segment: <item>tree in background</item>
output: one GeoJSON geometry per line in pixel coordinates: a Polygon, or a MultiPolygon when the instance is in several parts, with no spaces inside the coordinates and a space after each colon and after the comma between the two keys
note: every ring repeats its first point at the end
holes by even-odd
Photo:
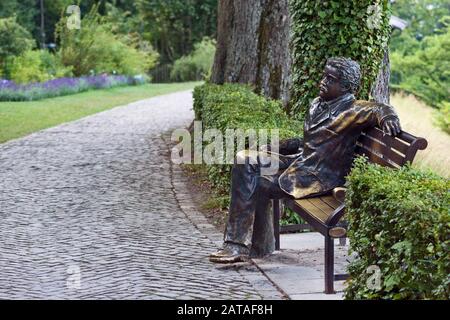
{"type": "Polygon", "coordinates": [[[445,132],[450,133],[450,55],[450,3],[446,0],[397,0],[392,6],[393,13],[409,23],[408,27],[401,33],[394,33],[390,44],[391,52],[392,70],[391,87],[403,90],[413,94],[431,106],[439,109],[437,116],[437,123],[445,132]]]}
{"type": "Polygon", "coordinates": [[[195,43],[201,42],[204,37],[215,38],[217,18],[216,10],[217,6],[217,0],[137,0],[137,7],[140,17],[144,23],[143,28],[145,31],[144,38],[150,41],[153,47],[159,52],[161,56],[160,60],[162,64],[172,63],[182,56],[190,53],[193,49],[195,43]]]}
{"type": "Polygon", "coordinates": [[[179,59],[175,61],[170,74],[170,79],[173,81],[195,81],[204,80],[209,77],[214,58],[214,56],[216,49],[215,44],[216,46],[215,40],[204,38],[201,42],[194,45],[194,49],[189,55],[183,56],[179,59]]]}
{"type": "Polygon", "coordinates": [[[411,38],[418,41],[430,35],[441,33],[445,26],[445,25],[442,21],[442,17],[450,15],[450,2],[446,0],[395,0],[392,6],[392,13],[408,22],[408,27],[400,33],[394,33],[392,37],[390,46],[393,51],[397,51],[402,50],[403,46],[402,44],[406,39],[404,38],[411,38]]]}
{"type": "Polygon", "coordinates": [[[4,18],[0,19],[0,75],[4,74],[6,77],[8,73],[8,69],[7,65],[9,57],[16,56],[20,55],[26,51],[29,50],[35,46],[35,43],[32,38],[30,33],[23,27],[17,23],[15,16],[10,18],[4,18]]]}
{"type": "Polygon", "coordinates": [[[38,4],[36,0],[0,0],[0,18],[7,18],[15,16],[16,18],[16,22],[28,31],[32,35],[36,37],[39,36],[39,26],[38,22],[39,18],[39,8],[38,4]]]}
{"type": "Polygon", "coordinates": [[[288,0],[219,0],[218,11],[218,26],[217,49],[210,81],[217,84],[230,83],[244,83],[252,85],[257,93],[276,99],[282,99],[285,104],[289,101],[290,71],[291,62],[289,50],[289,23],[288,0]]]}
{"type": "Polygon", "coordinates": [[[431,106],[438,107],[441,102],[450,100],[450,34],[449,30],[450,26],[450,19],[448,20],[449,25],[443,33],[428,36],[421,41],[419,48],[408,54],[402,54],[396,51],[392,57],[395,78],[393,81],[393,86],[413,93],[431,106]]]}
{"type": "Polygon", "coordinates": [[[145,73],[150,68],[156,64],[159,55],[150,47],[142,49],[128,39],[119,34],[114,34],[112,25],[106,22],[106,18],[97,12],[99,6],[94,6],[89,13],[84,16],[81,22],[83,28],[70,30],[67,26],[67,17],[63,17],[57,26],[56,30],[60,46],[58,54],[64,66],[73,68],[73,75],[78,76],[94,73],[115,73],[129,75],[133,75],[145,73]]]}
{"type": "Polygon", "coordinates": [[[414,0],[412,6],[411,1],[397,0],[393,6],[393,13],[406,20],[410,25],[400,34],[395,33],[392,38],[391,46],[392,56],[392,84],[395,88],[399,88],[413,93],[432,106],[437,107],[444,100],[449,100],[449,62],[450,2],[442,0],[414,0]]]}

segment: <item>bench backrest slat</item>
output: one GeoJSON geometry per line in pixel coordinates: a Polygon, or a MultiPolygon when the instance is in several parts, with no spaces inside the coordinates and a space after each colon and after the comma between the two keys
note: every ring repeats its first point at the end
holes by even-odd
{"type": "Polygon", "coordinates": [[[364,155],[368,157],[370,161],[385,166],[396,168],[404,165],[408,162],[412,162],[418,150],[424,150],[427,146],[427,142],[424,138],[417,137],[402,131],[397,137],[393,137],[383,134],[382,130],[377,127],[375,127],[368,130],[361,135],[357,142],[357,146],[355,150],[355,154],[360,155],[364,155]]]}

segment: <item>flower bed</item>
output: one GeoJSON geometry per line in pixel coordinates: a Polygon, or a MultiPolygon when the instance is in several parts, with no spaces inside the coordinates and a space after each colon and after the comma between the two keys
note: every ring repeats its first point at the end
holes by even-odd
{"type": "Polygon", "coordinates": [[[126,76],[97,75],[99,76],[88,76],[77,78],[60,78],[38,83],[32,83],[24,85],[17,84],[13,81],[5,80],[0,80],[0,101],[29,101],[66,95],[73,94],[93,89],[101,89],[127,85],[131,85],[136,83],[135,78],[126,76]]]}

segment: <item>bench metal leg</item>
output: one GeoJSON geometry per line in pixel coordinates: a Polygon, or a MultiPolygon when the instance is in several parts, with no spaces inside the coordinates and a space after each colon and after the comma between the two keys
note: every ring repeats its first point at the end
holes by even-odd
{"type": "Polygon", "coordinates": [[[273,214],[274,224],[273,222],[274,228],[275,246],[275,250],[280,250],[280,200],[276,199],[274,199],[272,204],[273,206],[273,214]]]}
{"type": "Polygon", "coordinates": [[[325,293],[328,294],[333,294],[335,293],[334,288],[334,239],[327,235],[325,235],[325,271],[325,293]]]}

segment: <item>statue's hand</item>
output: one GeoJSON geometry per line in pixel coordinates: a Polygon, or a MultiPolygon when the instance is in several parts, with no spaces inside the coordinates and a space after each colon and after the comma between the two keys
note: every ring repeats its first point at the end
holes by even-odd
{"type": "Polygon", "coordinates": [[[391,136],[395,136],[399,134],[402,130],[398,118],[388,118],[390,119],[386,119],[383,124],[382,129],[385,135],[386,134],[391,136]]]}

